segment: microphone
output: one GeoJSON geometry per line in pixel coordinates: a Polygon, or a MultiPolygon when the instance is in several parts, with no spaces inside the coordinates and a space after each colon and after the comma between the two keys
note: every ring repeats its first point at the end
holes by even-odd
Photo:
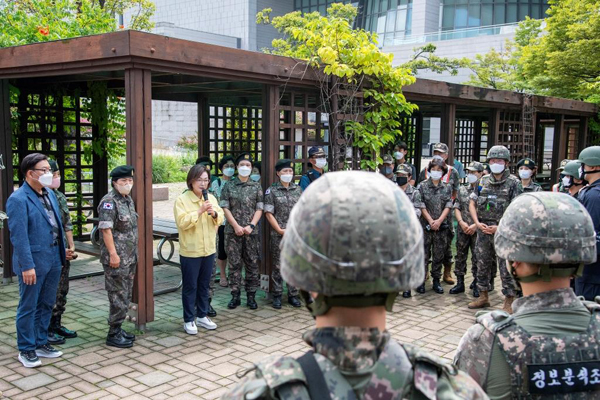
{"type": "Polygon", "coordinates": [[[206,189],[205,188],[202,192],[203,197],[204,201],[208,201],[208,193],[206,189]]]}

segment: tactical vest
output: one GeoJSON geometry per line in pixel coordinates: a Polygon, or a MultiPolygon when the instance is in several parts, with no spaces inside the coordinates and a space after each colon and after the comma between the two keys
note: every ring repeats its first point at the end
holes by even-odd
{"type": "Polygon", "coordinates": [[[588,329],[581,334],[557,337],[543,335],[533,336],[519,326],[507,313],[504,319],[487,317],[478,321],[495,334],[496,341],[509,366],[511,374],[512,399],[600,399],[600,304],[583,301],[592,315],[588,329]]]}
{"type": "Polygon", "coordinates": [[[481,180],[477,201],[477,211],[478,219],[483,223],[492,223],[497,225],[504,212],[510,203],[511,190],[516,190],[516,184],[511,186],[510,182],[511,176],[507,176],[506,180],[502,184],[490,183],[491,175],[486,175],[481,180]]]}

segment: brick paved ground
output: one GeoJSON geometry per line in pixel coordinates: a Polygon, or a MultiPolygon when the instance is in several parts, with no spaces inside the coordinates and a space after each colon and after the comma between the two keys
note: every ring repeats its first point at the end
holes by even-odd
{"type": "MultiPolygon", "coordinates": [[[[180,399],[191,398],[216,399],[237,380],[235,372],[268,355],[300,355],[307,349],[300,334],[312,325],[312,317],[303,309],[294,309],[285,303],[282,310],[273,310],[262,291],[258,296],[259,310],[251,311],[242,306],[232,311],[225,308],[230,296],[228,290],[218,287],[213,303],[219,315],[214,320],[219,326],[216,331],[200,331],[197,336],[189,336],[183,331],[180,292],[157,296],[155,300],[156,320],[149,324],[145,333],[139,334],[134,348],[121,350],[104,346],[108,305],[102,276],[72,281],[66,313],[62,320],[67,327],[78,331],[79,337],[59,347],[65,353],[62,358],[51,360],[42,359],[44,365],[35,369],[26,369],[16,360],[15,314],[18,298],[18,285],[0,286],[0,390],[7,399],[180,399]]],[[[388,319],[388,329],[396,339],[422,346],[443,357],[452,359],[457,343],[464,332],[474,321],[474,312],[466,308],[468,295],[438,295],[433,292],[429,281],[426,294],[407,299],[398,298],[388,319]]],[[[160,266],[155,269],[157,286],[176,284],[180,276],[176,268],[160,266]]],[[[97,260],[87,258],[76,262],[73,271],[100,270],[97,260]]],[[[171,208],[169,202],[155,205],[155,216],[168,217],[171,208]]],[[[495,307],[501,306],[501,298],[495,290],[490,298],[495,307]]],[[[125,330],[134,329],[130,323],[125,323],[125,330]]]]}

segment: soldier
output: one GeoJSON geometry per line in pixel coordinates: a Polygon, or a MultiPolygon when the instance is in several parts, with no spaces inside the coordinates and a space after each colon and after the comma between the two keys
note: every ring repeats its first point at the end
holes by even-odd
{"type": "Polygon", "coordinates": [[[243,266],[245,269],[245,288],[247,296],[247,306],[251,309],[257,309],[255,298],[256,291],[259,286],[259,236],[256,227],[262,215],[263,209],[263,193],[259,182],[255,182],[249,179],[252,170],[253,160],[250,153],[241,153],[236,160],[238,176],[229,181],[222,190],[220,204],[223,209],[228,223],[225,228],[225,243],[229,264],[229,282],[231,289],[232,298],[228,305],[228,309],[234,309],[241,304],[240,295],[240,290],[243,266]]]}
{"type": "Polygon", "coordinates": [[[524,158],[519,161],[517,165],[520,181],[518,184],[518,194],[529,192],[535,192],[542,191],[542,187],[538,183],[534,181],[534,177],[536,173],[536,164],[532,159],[528,158],[524,158]]]}
{"type": "Polygon", "coordinates": [[[98,228],[101,232],[100,239],[101,261],[105,274],[105,285],[108,295],[110,306],[108,321],[109,329],[106,344],[113,347],[126,348],[132,347],[136,336],[123,330],[121,326],[126,317],[131,299],[138,258],[138,228],[137,223],[138,217],[130,194],[134,181],[134,167],[127,165],[117,167],[111,171],[112,190],[102,198],[98,207],[99,219],[98,228]]]}
{"type": "MultiPolygon", "coordinates": [[[[597,237],[597,242],[600,241],[600,146],[592,146],[581,151],[578,161],[581,163],[579,179],[586,180],[590,184],[584,188],[579,192],[578,199],[583,205],[591,216],[597,237]]],[[[584,265],[583,274],[575,280],[575,291],[577,295],[585,297],[588,300],[594,300],[596,296],[600,296],[600,262],[584,265]]]]}
{"type": "Polygon", "coordinates": [[[324,151],[323,147],[317,146],[312,146],[308,151],[309,161],[311,168],[302,176],[299,184],[303,191],[313,182],[317,179],[324,173],[324,169],[327,164],[327,157],[324,151]]]}
{"type": "Polygon", "coordinates": [[[397,167],[402,164],[407,165],[411,168],[410,178],[409,182],[411,186],[415,187],[415,180],[417,176],[417,171],[414,165],[408,162],[406,158],[408,151],[408,146],[405,141],[400,141],[395,144],[394,151],[393,155],[396,160],[397,167]]]}
{"type": "MultiPolygon", "coordinates": [[[[433,281],[433,290],[441,295],[444,291],[440,283],[444,254],[448,245],[449,216],[452,207],[451,188],[448,184],[442,181],[442,176],[449,172],[443,160],[432,159],[428,167],[428,179],[417,186],[414,202],[414,207],[421,209],[422,214],[420,220],[424,230],[425,269],[427,269],[430,259],[430,253],[432,259],[431,274],[433,281]]],[[[425,293],[425,280],[417,289],[418,293],[425,293]]]]}
{"type": "Polygon", "coordinates": [[[568,194],[573,197],[577,199],[580,191],[587,183],[585,180],[579,179],[580,175],[579,171],[581,167],[581,162],[575,160],[567,163],[562,173],[563,177],[561,181],[568,194]]]}
{"type": "MultiPolygon", "coordinates": [[[[450,185],[452,189],[452,200],[456,199],[458,192],[460,181],[460,177],[458,171],[454,168],[446,163],[448,156],[449,149],[447,145],[443,143],[436,143],[433,148],[434,158],[441,159],[449,170],[442,178],[442,181],[450,185]]],[[[449,228],[446,230],[448,237],[444,254],[443,266],[444,264],[443,281],[448,284],[454,285],[454,281],[451,274],[453,263],[451,244],[454,237],[454,230],[452,216],[452,212],[448,218],[449,228]]],[[[421,182],[427,178],[427,169],[423,169],[419,176],[418,182],[421,182]]]]}
{"type": "Polygon", "coordinates": [[[261,178],[261,163],[260,161],[256,161],[255,163],[254,161],[252,172],[250,176],[250,179],[255,182],[260,182],[261,178]]]}
{"type": "Polygon", "coordinates": [[[552,186],[552,192],[557,192],[566,193],[566,188],[564,188],[562,180],[563,175],[562,173],[567,163],[572,160],[565,159],[560,162],[559,167],[558,169],[557,167],[557,171],[559,171],[559,176],[561,180],[557,183],[552,186]]]}
{"type": "Polygon", "coordinates": [[[394,166],[394,161],[391,155],[387,154],[386,153],[383,157],[383,164],[381,168],[380,167],[380,171],[385,177],[393,182],[395,182],[394,166]]]}
{"type": "MultiPolygon", "coordinates": [[[[411,165],[407,164],[399,164],[396,170],[396,182],[401,189],[402,189],[409,199],[414,206],[414,201],[416,190],[410,183],[415,181],[412,178],[412,170],[411,165]]],[[[402,293],[403,298],[411,298],[411,290],[407,290],[402,293]]],[[[416,216],[420,218],[422,214],[421,209],[416,207],[414,208],[416,216]]]]}
{"type": "Polygon", "coordinates": [[[512,312],[511,306],[516,293],[513,280],[507,271],[505,262],[497,259],[493,239],[499,222],[507,207],[518,194],[518,179],[511,174],[507,167],[510,160],[510,153],[506,146],[494,146],[488,151],[487,160],[490,165],[491,174],[482,177],[478,190],[471,193],[469,209],[472,218],[478,229],[476,242],[477,272],[477,284],[480,294],[478,299],[468,304],[468,308],[474,309],[490,307],[488,293],[491,289],[490,281],[496,269],[499,268],[502,281],[503,293],[505,297],[503,309],[508,312],[512,312]]]}
{"type": "Polygon", "coordinates": [[[487,398],[484,392],[466,375],[439,358],[411,345],[400,344],[394,340],[386,329],[386,310],[391,311],[397,293],[421,283],[424,277],[422,232],[409,200],[401,194],[400,190],[381,175],[362,171],[331,172],[312,184],[292,211],[283,240],[281,253],[282,261],[281,270],[284,280],[299,288],[305,301],[312,295],[315,301],[307,307],[315,318],[317,328],[306,332],[302,338],[313,348],[301,358],[274,356],[258,363],[244,373],[245,377],[223,399],[374,399],[435,398],[476,399],[487,398]]]}
{"type": "MultiPolygon", "coordinates": [[[[287,224],[291,210],[298,201],[302,193],[301,188],[293,182],[294,172],[294,163],[290,160],[284,159],[277,162],[275,168],[279,181],[272,184],[270,188],[266,190],[264,201],[264,209],[266,218],[271,226],[270,239],[270,245],[272,261],[272,272],[271,277],[273,284],[273,308],[281,310],[282,304],[283,282],[281,277],[280,268],[280,245],[282,238],[285,233],[287,224]]],[[[298,297],[298,290],[294,287],[288,284],[288,303],[295,307],[300,307],[301,303],[298,297]]]]}
{"type": "Polygon", "coordinates": [[[522,289],[524,297],[514,300],[514,315],[498,310],[478,315],[477,324],[469,329],[460,342],[455,358],[455,365],[478,382],[492,399],[600,399],[600,304],[580,301],[569,286],[570,278],[578,273],[582,264],[596,261],[596,239],[592,221],[584,208],[574,199],[557,193],[540,192],[522,194],[509,206],[500,222],[495,237],[495,245],[499,257],[506,259],[508,268],[522,289]]]}
{"type": "Polygon", "coordinates": [[[61,324],[61,318],[65,310],[69,288],[69,282],[70,260],[77,258],[73,237],[73,226],[71,222],[70,213],[65,195],[58,190],[61,183],[61,174],[57,162],[53,160],[48,160],[53,176],[52,184],[48,187],[54,191],[59,207],[61,220],[67,241],[66,256],[66,261],[62,268],[56,298],[56,302],[53,308],[48,333],[48,342],[51,344],[61,344],[65,343],[65,338],[73,338],[77,337],[77,332],[68,329],[61,324]]]}
{"type": "Polygon", "coordinates": [[[217,178],[217,176],[212,174],[214,163],[210,157],[208,156],[202,156],[197,159],[195,164],[202,164],[208,167],[208,169],[211,175],[211,185],[217,178]]]}
{"type": "Polygon", "coordinates": [[[471,251],[471,271],[474,278],[471,288],[473,291],[473,297],[479,297],[479,292],[476,285],[477,281],[477,258],[475,248],[477,233],[477,226],[474,222],[469,212],[470,194],[477,190],[479,186],[479,182],[483,174],[484,167],[480,162],[472,161],[467,168],[468,173],[467,177],[469,185],[460,187],[457,199],[454,204],[454,211],[458,225],[458,231],[456,245],[457,250],[456,255],[455,274],[457,278],[457,284],[448,292],[451,294],[465,293],[464,279],[466,273],[469,248],[471,251]]]}

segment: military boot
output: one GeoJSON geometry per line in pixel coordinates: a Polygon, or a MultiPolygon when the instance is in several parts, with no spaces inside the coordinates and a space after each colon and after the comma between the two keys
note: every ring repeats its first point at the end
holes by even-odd
{"type": "Polygon", "coordinates": [[[108,333],[106,340],[106,345],[109,346],[121,348],[129,348],[133,346],[133,340],[127,339],[123,336],[123,332],[120,325],[117,326],[111,326],[108,333]]]}
{"type": "Polygon", "coordinates": [[[67,339],[72,338],[76,338],[77,336],[77,332],[70,330],[65,327],[61,325],[61,316],[54,317],[54,315],[51,320],[49,331],[50,332],[51,331],[58,335],[63,337],[67,339]]]}
{"type": "Polygon", "coordinates": [[[439,278],[433,278],[433,283],[432,287],[435,293],[442,294],[444,293],[444,291],[441,285],[440,280],[439,278]]]}
{"type": "Polygon", "coordinates": [[[495,278],[496,277],[492,276],[489,283],[489,291],[493,291],[494,289],[494,282],[495,278]]]}
{"type": "Polygon", "coordinates": [[[480,297],[472,302],[468,304],[468,308],[471,309],[478,309],[483,308],[490,307],[490,305],[488,295],[488,291],[481,291],[480,293],[480,297]]]}
{"type": "Polygon", "coordinates": [[[49,344],[54,345],[60,345],[65,343],[66,341],[64,337],[60,335],[53,331],[49,330],[48,333],[47,339],[49,344]]]}
{"type": "Polygon", "coordinates": [[[473,285],[472,290],[473,297],[477,298],[480,297],[480,293],[477,285],[477,281],[476,277],[473,281],[473,285]]]}
{"type": "Polygon", "coordinates": [[[453,279],[452,278],[451,270],[452,270],[453,263],[450,263],[445,265],[444,264],[443,281],[443,282],[453,285],[455,283],[453,279]]]}
{"type": "Polygon", "coordinates": [[[211,304],[212,300],[212,298],[209,298],[209,303],[207,312],[207,316],[212,318],[217,316],[217,312],[214,309],[211,304]]]}
{"type": "Polygon", "coordinates": [[[417,287],[416,291],[421,294],[425,293],[426,289],[425,291],[425,281],[423,284],[418,287],[417,287]]]}
{"type": "Polygon", "coordinates": [[[230,309],[234,309],[238,306],[241,305],[240,294],[240,292],[233,292],[232,294],[232,298],[227,307],[230,309]]]}
{"type": "Polygon", "coordinates": [[[449,290],[449,293],[452,294],[464,293],[465,291],[464,280],[464,276],[457,276],[457,282],[456,286],[455,286],[449,290]]]}
{"type": "Polygon", "coordinates": [[[282,302],[281,295],[273,295],[272,307],[276,309],[281,309],[282,307],[282,302]]]}
{"type": "Polygon", "coordinates": [[[402,297],[405,298],[410,298],[412,295],[410,290],[406,291],[405,290],[402,294],[402,297]]]}
{"type": "Polygon", "coordinates": [[[255,293],[247,293],[247,305],[250,309],[254,310],[258,308],[257,304],[255,300],[255,293]]]}
{"type": "Polygon", "coordinates": [[[298,298],[297,296],[288,296],[288,303],[293,306],[293,307],[298,308],[302,306],[302,304],[298,298]]]}
{"type": "Polygon", "coordinates": [[[513,310],[512,309],[512,304],[515,298],[514,296],[505,296],[504,303],[502,309],[507,312],[507,313],[512,314],[513,310]]]}

